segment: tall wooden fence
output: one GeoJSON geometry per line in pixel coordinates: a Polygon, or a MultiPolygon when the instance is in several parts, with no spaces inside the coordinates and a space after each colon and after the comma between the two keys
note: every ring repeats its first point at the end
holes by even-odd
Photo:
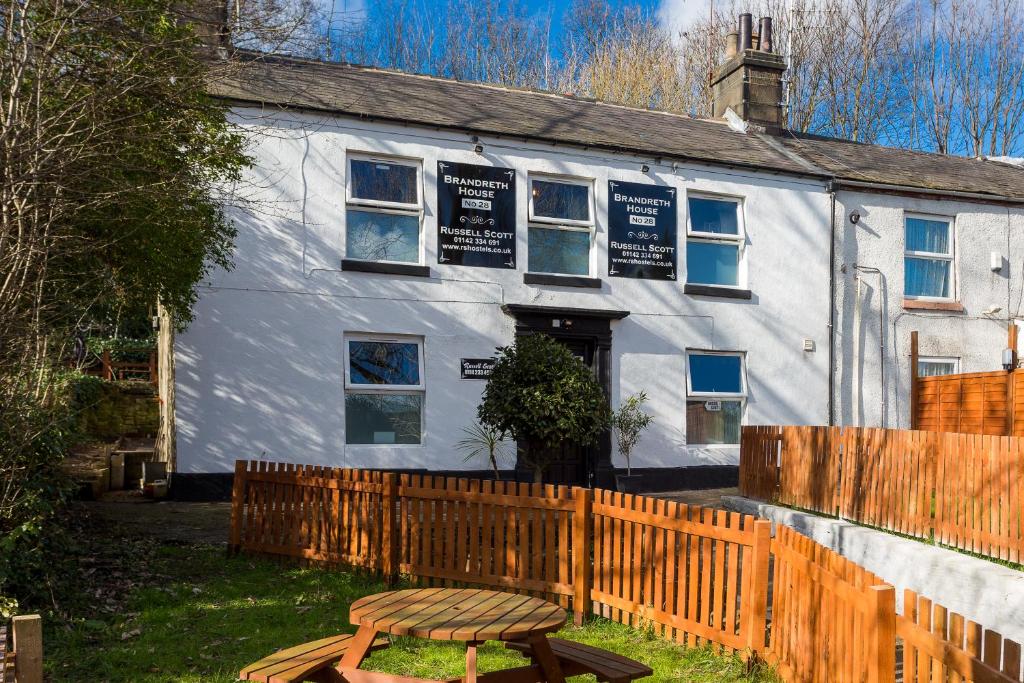
{"type": "MultiPolygon", "coordinates": [[[[230,550],[367,568],[392,577],[400,573],[430,585],[472,584],[545,596],[572,610],[577,620],[593,613],[637,627],[651,628],[663,638],[691,645],[709,643],[719,650],[758,655],[776,665],[784,680],[796,682],[894,681],[897,669],[896,632],[908,645],[901,665],[932,674],[904,680],[927,683],[949,680],[1010,683],[1021,681],[1019,646],[987,631],[979,642],[970,628],[936,627],[946,623],[941,607],[929,605],[905,617],[896,614],[892,587],[840,556],[782,527],[772,539],[769,522],[748,516],[607,491],[250,462],[238,462],[235,469],[230,550]]],[[[770,450],[772,432],[761,430],[763,451],[770,450]]]]}
{"type": "Polygon", "coordinates": [[[911,391],[912,426],[918,430],[1010,436],[1024,436],[1024,369],[1011,372],[998,371],[919,377],[914,380],[911,391]]]}
{"type": "Polygon", "coordinates": [[[1012,562],[1021,562],[1024,554],[1024,438],[846,427],[744,427],[741,450],[740,491],[746,496],[810,510],[925,539],[933,539],[945,545],[1012,562]]]}

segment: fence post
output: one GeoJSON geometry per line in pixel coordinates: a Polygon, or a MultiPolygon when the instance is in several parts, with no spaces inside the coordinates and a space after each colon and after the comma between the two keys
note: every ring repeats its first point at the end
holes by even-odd
{"type": "Polygon", "coordinates": [[[750,593],[747,599],[746,622],[746,645],[752,653],[761,653],[765,648],[765,639],[767,624],[767,609],[769,582],[769,568],[771,537],[771,522],[767,520],[755,520],[754,525],[754,536],[752,548],[752,574],[748,589],[750,593]]]}
{"type": "Polygon", "coordinates": [[[869,588],[870,603],[867,618],[869,626],[869,654],[867,683],[885,683],[896,680],[895,668],[896,632],[895,589],[889,585],[880,585],[869,588]]]}
{"type": "Polygon", "coordinates": [[[19,683],[43,683],[43,650],[41,617],[37,615],[14,616],[12,620],[13,644],[15,656],[15,680],[19,683]]]}
{"type": "Polygon", "coordinates": [[[573,487],[573,495],[575,506],[573,521],[573,584],[574,590],[573,603],[574,623],[578,626],[582,624],[587,614],[591,613],[591,587],[592,579],[591,540],[593,524],[592,507],[592,490],[581,487],[573,487]]]}
{"type": "Polygon", "coordinates": [[[382,551],[382,572],[386,581],[389,586],[393,584],[398,573],[397,568],[399,552],[400,535],[396,531],[396,519],[395,510],[398,500],[397,474],[391,472],[384,472],[382,506],[383,511],[381,539],[382,551]]]}
{"type": "Polygon", "coordinates": [[[233,480],[230,531],[228,550],[229,556],[237,554],[241,547],[241,536],[244,513],[244,505],[246,482],[247,462],[242,460],[236,460],[233,480]]]}
{"type": "Polygon", "coordinates": [[[102,359],[102,368],[103,378],[109,381],[114,379],[110,353],[108,349],[104,349],[101,359],[102,359]]]}

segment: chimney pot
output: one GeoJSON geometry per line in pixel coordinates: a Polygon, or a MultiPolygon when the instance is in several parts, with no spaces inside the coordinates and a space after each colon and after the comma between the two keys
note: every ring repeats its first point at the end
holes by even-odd
{"type": "Polygon", "coordinates": [[[766,52],[773,52],[773,23],[771,17],[762,17],[760,21],[759,40],[759,50],[766,52]]]}
{"type": "Polygon", "coordinates": [[[752,15],[749,13],[744,13],[739,16],[739,51],[751,49],[752,43],[752,15]]]}
{"type": "Polygon", "coordinates": [[[738,48],[738,43],[739,35],[737,31],[732,31],[726,35],[725,53],[726,59],[731,58],[737,54],[738,48]]]}

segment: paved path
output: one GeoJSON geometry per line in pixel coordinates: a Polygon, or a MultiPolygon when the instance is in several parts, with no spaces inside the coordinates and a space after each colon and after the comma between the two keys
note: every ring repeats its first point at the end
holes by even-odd
{"type": "Polygon", "coordinates": [[[647,494],[652,497],[660,498],[690,505],[696,505],[724,509],[721,500],[722,496],[738,496],[738,488],[720,488],[718,489],[710,489],[675,491],[662,492],[647,494]]]}

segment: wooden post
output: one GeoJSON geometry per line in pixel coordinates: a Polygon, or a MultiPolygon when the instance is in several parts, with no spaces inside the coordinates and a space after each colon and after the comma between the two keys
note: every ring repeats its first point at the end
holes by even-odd
{"type": "Polygon", "coordinates": [[[573,521],[573,549],[572,553],[573,563],[573,582],[574,592],[573,603],[574,623],[579,627],[591,610],[591,592],[593,563],[591,557],[591,540],[593,524],[592,503],[592,490],[581,487],[573,487],[573,495],[575,506],[573,521]]]}
{"type": "Polygon", "coordinates": [[[767,622],[767,608],[769,585],[769,568],[771,537],[771,522],[767,520],[755,520],[754,525],[754,538],[752,548],[752,576],[747,588],[749,592],[746,601],[746,638],[747,646],[752,653],[756,654],[764,651],[767,622]]]}
{"type": "Polygon", "coordinates": [[[19,683],[43,683],[43,650],[41,617],[37,615],[14,616],[12,620],[13,634],[13,645],[15,656],[15,680],[19,683]]]}
{"type": "Polygon", "coordinates": [[[913,430],[918,429],[919,419],[919,383],[918,379],[919,367],[918,331],[911,331],[910,344],[910,352],[911,356],[910,365],[911,381],[910,414],[910,425],[913,430]]]}
{"type": "Polygon", "coordinates": [[[108,348],[103,350],[102,357],[102,368],[103,378],[109,381],[114,379],[110,353],[108,348]]]}
{"type": "Polygon", "coordinates": [[[382,565],[381,570],[388,586],[393,585],[397,577],[397,572],[399,553],[400,534],[396,533],[396,516],[395,512],[398,501],[398,490],[397,475],[391,471],[383,474],[382,523],[381,536],[382,554],[382,565]]]}
{"type": "Polygon", "coordinates": [[[229,556],[237,554],[241,547],[241,536],[244,514],[244,508],[246,485],[247,462],[242,460],[236,460],[233,480],[230,531],[228,550],[229,556]]]}
{"type": "Polygon", "coordinates": [[[156,350],[150,351],[149,358],[149,381],[154,387],[158,386],[157,356],[156,350]]]}
{"type": "Polygon", "coordinates": [[[886,683],[896,680],[896,626],[895,589],[888,585],[880,585],[869,588],[870,603],[867,621],[869,627],[867,683],[886,683]]]}

